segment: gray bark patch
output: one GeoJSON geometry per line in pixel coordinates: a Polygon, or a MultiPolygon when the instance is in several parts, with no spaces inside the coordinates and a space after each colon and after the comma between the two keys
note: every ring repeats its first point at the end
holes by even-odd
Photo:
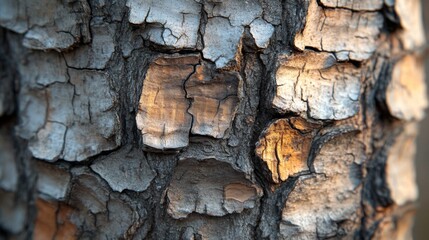
{"type": "Polygon", "coordinates": [[[149,186],[155,175],[148,164],[146,159],[141,151],[130,149],[125,149],[116,152],[96,161],[91,165],[91,169],[100,175],[104,179],[107,181],[111,188],[115,191],[121,192],[126,189],[138,192],[146,190],[149,186]],[[116,169],[116,171],[112,171],[112,169],[116,169]]]}

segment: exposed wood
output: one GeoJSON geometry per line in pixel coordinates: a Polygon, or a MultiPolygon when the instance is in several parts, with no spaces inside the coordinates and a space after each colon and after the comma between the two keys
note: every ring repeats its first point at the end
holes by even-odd
{"type": "Polygon", "coordinates": [[[279,119],[272,123],[265,129],[256,145],[256,155],[267,164],[269,171],[270,169],[272,181],[278,183],[298,174],[298,173],[309,172],[307,160],[311,145],[312,137],[315,135],[311,133],[312,129],[310,124],[305,123],[305,120],[296,117],[294,122],[292,122],[287,119],[279,119]],[[293,125],[297,124],[298,128],[293,125]]]}
{"type": "Polygon", "coordinates": [[[61,239],[68,240],[77,239],[77,227],[71,222],[70,217],[71,219],[72,210],[70,207],[60,203],[46,201],[42,199],[38,199],[36,203],[38,213],[35,226],[34,239],[38,240],[51,239],[61,239]]]}
{"type": "Polygon", "coordinates": [[[150,147],[163,150],[166,149],[175,149],[187,146],[189,141],[188,137],[192,122],[192,117],[188,111],[190,103],[186,96],[186,92],[184,86],[186,81],[194,71],[196,65],[200,63],[198,55],[191,55],[189,56],[181,56],[163,57],[158,59],[149,66],[144,83],[139,105],[139,111],[136,117],[137,126],[141,131],[144,144],[150,147]]]}
{"type": "Polygon", "coordinates": [[[394,212],[389,214],[392,215],[386,218],[379,222],[379,227],[372,237],[375,239],[387,240],[392,239],[405,239],[403,240],[413,239],[413,235],[412,230],[413,228],[415,211],[411,209],[398,209],[391,211],[394,212]]]}
{"type": "Polygon", "coordinates": [[[208,64],[202,62],[202,65],[196,66],[195,71],[186,83],[185,86],[187,98],[191,99],[191,105],[188,111],[193,117],[191,133],[195,134],[212,136],[216,138],[223,138],[227,129],[229,129],[239,102],[239,86],[241,83],[240,75],[235,72],[216,72],[214,68],[208,64]]]}
{"type": "Polygon", "coordinates": [[[138,128],[141,130],[144,144],[152,148],[162,150],[177,149],[185,147],[189,144],[189,134],[209,135],[218,138],[223,138],[233,119],[239,99],[240,76],[235,72],[217,72],[213,66],[200,60],[198,55],[191,55],[187,56],[179,56],[161,57],[151,64],[145,79],[140,99],[139,112],[136,118],[138,128]]]}

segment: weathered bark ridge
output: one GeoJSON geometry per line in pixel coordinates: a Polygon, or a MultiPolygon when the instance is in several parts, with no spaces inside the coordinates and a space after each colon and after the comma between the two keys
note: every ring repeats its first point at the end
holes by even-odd
{"type": "Polygon", "coordinates": [[[415,200],[419,197],[415,182],[413,159],[417,122],[422,119],[427,106],[421,52],[425,42],[418,0],[294,0],[290,1],[270,0],[142,0],[112,1],[90,0],[62,1],[0,0],[0,235],[8,239],[197,239],[409,239],[415,200]]]}

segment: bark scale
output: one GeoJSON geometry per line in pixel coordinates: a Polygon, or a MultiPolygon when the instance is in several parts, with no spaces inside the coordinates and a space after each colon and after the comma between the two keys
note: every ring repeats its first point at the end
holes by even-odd
{"type": "Polygon", "coordinates": [[[425,43],[418,0],[364,0],[360,1],[304,0],[227,0],[223,1],[197,0],[58,1],[0,0],[0,236],[5,239],[336,239],[410,239],[414,208],[418,193],[414,180],[414,142],[417,132],[417,122],[423,118],[426,100],[421,53],[425,43]]]}

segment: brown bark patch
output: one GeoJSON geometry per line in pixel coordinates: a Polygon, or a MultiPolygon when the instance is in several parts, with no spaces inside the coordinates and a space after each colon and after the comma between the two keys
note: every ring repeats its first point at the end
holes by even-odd
{"type": "Polygon", "coordinates": [[[424,79],[423,62],[413,55],[408,55],[395,64],[392,74],[392,78],[387,88],[386,97],[387,106],[392,116],[404,120],[421,120],[424,116],[424,110],[428,105],[426,97],[426,89],[424,79]]]}
{"type": "Polygon", "coordinates": [[[216,70],[213,64],[209,64],[200,60],[200,55],[188,55],[182,56],[175,55],[159,57],[150,65],[144,83],[139,105],[139,111],[136,118],[137,124],[143,135],[143,143],[149,147],[162,150],[171,149],[179,149],[188,146],[190,133],[211,136],[217,138],[223,138],[233,119],[239,100],[240,75],[236,72],[221,72],[216,70]]]}
{"type": "Polygon", "coordinates": [[[187,146],[189,141],[188,136],[192,121],[192,117],[187,111],[190,103],[185,97],[186,93],[184,89],[185,82],[194,70],[194,66],[199,63],[197,54],[189,56],[181,56],[163,57],[158,59],[150,65],[145,78],[142,92],[139,104],[139,111],[136,118],[138,128],[140,129],[143,136],[143,143],[147,146],[158,149],[177,149],[187,146]]]}
{"type": "Polygon", "coordinates": [[[248,200],[257,195],[254,187],[251,187],[243,184],[237,183],[233,183],[226,185],[224,188],[224,194],[225,194],[224,198],[227,200],[233,200],[238,201],[243,203],[244,202],[248,200]]]}
{"type": "Polygon", "coordinates": [[[192,103],[189,112],[193,115],[194,119],[191,130],[193,134],[206,135],[212,136],[216,138],[223,138],[226,130],[230,127],[230,124],[234,116],[236,107],[239,101],[238,97],[239,75],[235,72],[217,72],[207,64],[203,64],[196,67],[196,71],[186,83],[187,97],[192,99],[192,103]]]}
{"type": "Polygon", "coordinates": [[[271,173],[272,180],[276,183],[287,180],[291,176],[308,170],[307,159],[311,145],[313,134],[307,132],[311,131],[310,124],[305,122],[303,119],[295,118],[292,125],[288,119],[280,119],[274,122],[264,131],[257,144],[256,149],[256,155],[266,163],[271,173]],[[297,129],[293,127],[297,125],[297,129]]]}
{"type": "Polygon", "coordinates": [[[68,206],[64,204],[56,202],[52,202],[44,200],[39,198],[36,202],[37,211],[37,216],[33,236],[35,240],[54,239],[62,239],[66,240],[77,239],[77,228],[70,220],[72,209],[68,206]]]}

